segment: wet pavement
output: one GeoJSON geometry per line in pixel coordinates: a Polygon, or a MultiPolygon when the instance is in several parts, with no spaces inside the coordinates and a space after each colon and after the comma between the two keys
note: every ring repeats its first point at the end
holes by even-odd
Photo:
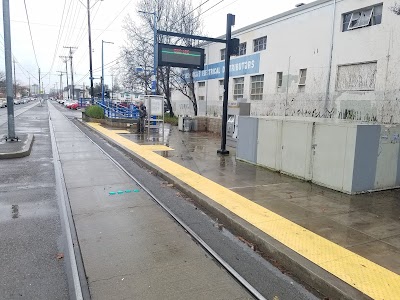
{"type": "MultiPolygon", "coordinates": [[[[220,139],[216,135],[208,133],[184,132],[179,132],[177,128],[166,126],[165,135],[166,144],[175,150],[159,152],[163,156],[245,197],[299,225],[400,275],[400,190],[383,191],[359,195],[348,195],[322,187],[253,165],[235,159],[235,148],[229,148],[230,156],[218,156],[216,152],[220,145],[220,139]]],[[[133,132],[121,135],[139,144],[157,144],[162,140],[157,132],[153,131],[150,135],[138,135],[133,132]]]]}
{"type": "MultiPolygon", "coordinates": [[[[112,139],[124,142],[116,136],[123,137],[139,145],[159,145],[164,141],[171,149],[156,152],[178,165],[169,165],[173,174],[189,174],[180,167],[195,171],[193,185],[199,193],[209,194],[220,191],[226,196],[232,196],[241,203],[256,208],[252,203],[277,215],[294,223],[298,228],[284,221],[288,230],[309,230],[312,234],[307,237],[313,239],[315,233],[327,248],[315,249],[301,245],[305,251],[310,250],[320,260],[334,258],[324,250],[338,251],[343,255],[349,255],[356,260],[347,259],[347,266],[339,264],[332,266],[331,270],[340,270],[341,278],[352,285],[351,269],[350,265],[354,263],[358,270],[356,282],[361,283],[367,294],[382,295],[379,291],[371,291],[369,281],[375,279],[363,278],[362,266],[367,265],[370,273],[380,264],[379,273],[383,281],[375,280],[373,288],[382,287],[383,291],[386,284],[393,283],[390,294],[398,290],[398,274],[400,274],[399,244],[400,228],[400,199],[398,190],[378,192],[360,195],[347,195],[262,168],[235,159],[235,149],[229,148],[230,156],[218,156],[216,152],[220,144],[219,137],[210,133],[179,132],[176,127],[166,126],[163,139],[158,131],[153,131],[149,134],[139,135],[129,128],[110,128],[103,130],[93,128],[112,139]],[[230,192],[224,191],[215,186],[199,185],[199,182],[207,182],[195,176],[196,173],[225,188],[230,192]],[[336,248],[321,240],[321,236],[334,244],[341,246],[336,248]],[[385,283],[386,274],[392,279],[385,283]],[[243,196],[246,201],[242,200],[233,195],[243,196]],[[354,252],[365,258],[354,257],[354,252]],[[215,190],[210,193],[210,188],[215,190]]],[[[139,153],[154,164],[160,163],[168,173],[167,163],[146,151],[157,151],[157,146],[153,148],[129,145],[131,151],[139,153]]],[[[81,113],[67,112],[68,117],[79,117],[81,113]]],[[[275,238],[279,241],[279,234],[287,235],[281,230],[275,238]]],[[[235,214],[245,216],[248,211],[235,214]]],[[[235,209],[233,201],[229,206],[235,209]]],[[[264,223],[264,233],[267,224],[264,223]]]]}
{"type": "MultiPolygon", "coordinates": [[[[16,121],[17,133],[35,133],[35,141],[30,157],[8,159],[0,161],[0,264],[1,268],[0,277],[0,299],[69,299],[67,279],[63,255],[64,251],[63,242],[64,237],[61,228],[52,153],[48,122],[48,113],[47,108],[29,104],[18,106],[16,121]]],[[[7,129],[6,124],[0,125],[0,133],[6,133],[7,129]]],[[[0,123],[4,120],[0,115],[0,123]]],[[[0,110],[4,114],[4,108],[0,110]]]]}

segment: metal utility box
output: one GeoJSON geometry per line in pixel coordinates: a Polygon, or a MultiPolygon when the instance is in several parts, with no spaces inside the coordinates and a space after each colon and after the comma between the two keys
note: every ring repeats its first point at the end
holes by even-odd
{"type": "Polygon", "coordinates": [[[256,118],[241,116],[239,116],[239,120],[240,126],[238,129],[239,131],[238,136],[236,153],[237,157],[245,161],[252,163],[257,163],[257,150],[258,128],[258,121],[256,118]]]}
{"type": "Polygon", "coordinates": [[[227,133],[227,145],[231,147],[236,147],[237,141],[239,122],[239,116],[249,116],[250,114],[250,103],[242,102],[232,103],[228,108],[227,133]]]}
{"type": "Polygon", "coordinates": [[[238,141],[237,158],[245,161],[254,163],[346,193],[353,194],[376,190],[400,187],[400,125],[390,125],[361,123],[339,120],[308,118],[250,117],[239,117],[240,126],[238,141]]]}
{"type": "Polygon", "coordinates": [[[281,151],[282,121],[282,120],[262,118],[259,118],[258,127],[258,133],[257,156],[257,163],[264,166],[274,170],[281,170],[281,155],[277,155],[282,152],[281,151]]]}

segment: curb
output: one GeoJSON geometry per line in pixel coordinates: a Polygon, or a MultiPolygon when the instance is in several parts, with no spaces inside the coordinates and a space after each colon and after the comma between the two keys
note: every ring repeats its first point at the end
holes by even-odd
{"type": "Polygon", "coordinates": [[[237,216],[228,210],[165,171],[161,169],[105,136],[89,127],[82,121],[76,120],[88,130],[101,137],[113,146],[119,149],[131,157],[134,161],[148,169],[156,175],[169,183],[174,185],[177,189],[191,198],[201,207],[207,211],[228,229],[237,235],[241,236],[255,245],[257,249],[267,256],[269,260],[275,261],[297,279],[316,290],[330,299],[352,300],[359,299],[372,299],[360,291],[308,260],[283,244],[279,242],[237,216]]]}
{"type": "Polygon", "coordinates": [[[25,157],[30,155],[32,148],[34,139],[34,135],[32,134],[28,134],[27,140],[24,145],[22,149],[23,150],[12,152],[5,153],[0,153],[0,159],[4,159],[19,158],[25,157]]]}

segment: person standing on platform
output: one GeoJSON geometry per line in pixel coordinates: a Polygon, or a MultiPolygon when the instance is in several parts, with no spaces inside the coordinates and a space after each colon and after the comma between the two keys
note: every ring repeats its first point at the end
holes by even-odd
{"type": "Polygon", "coordinates": [[[137,122],[137,133],[144,133],[145,121],[145,117],[146,119],[147,113],[146,107],[143,102],[144,101],[140,101],[138,108],[139,110],[139,116],[137,122]]]}

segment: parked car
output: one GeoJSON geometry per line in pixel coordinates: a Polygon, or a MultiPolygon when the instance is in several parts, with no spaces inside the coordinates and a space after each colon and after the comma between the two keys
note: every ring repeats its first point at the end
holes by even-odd
{"type": "Polygon", "coordinates": [[[0,108],[8,107],[7,106],[7,104],[6,100],[2,100],[1,98],[0,103],[0,108]]]}
{"type": "Polygon", "coordinates": [[[73,103],[68,107],[71,109],[77,110],[79,106],[80,105],[76,102],[74,103],[73,103]]]}

